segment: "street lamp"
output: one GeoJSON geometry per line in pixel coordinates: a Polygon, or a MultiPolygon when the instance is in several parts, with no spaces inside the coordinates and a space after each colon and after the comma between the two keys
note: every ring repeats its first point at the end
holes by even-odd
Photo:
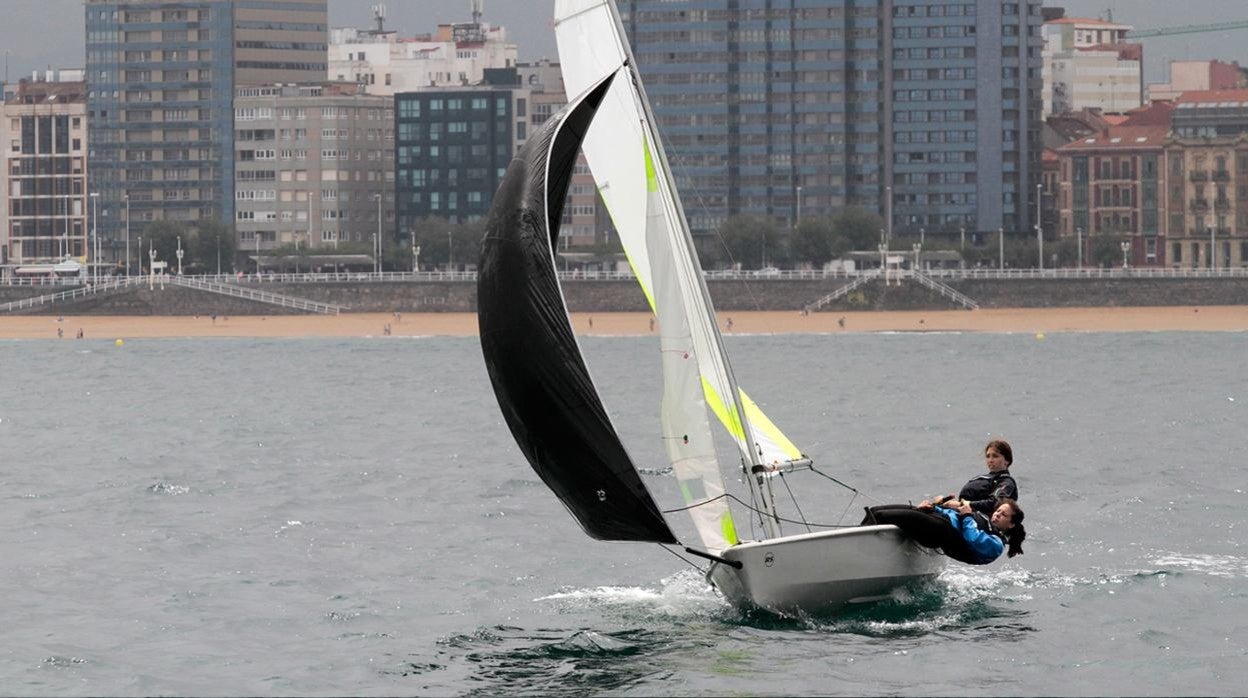
{"type": "Polygon", "coordinates": [[[1082,227],[1076,227],[1077,237],[1077,261],[1078,267],[1081,271],[1083,264],[1083,256],[1082,233],[1082,227]]]}
{"type": "Polygon", "coordinates": [[[886,227],[885,232],[885,247],[891,242],[891,237],[893,229],[893,202],[891,192],[891,186],[886,186],[886,218],[885,223],[886,227]]]}
{"type": "Polygon", "coordinates": [[[797,194],[796,207],[796,222],[800,225],[802,214],[802,198],[803,188],[800,184],[796,189],[797,194]]]}
{"type": "Polygon", "coordinates": [[[182,258],[183,260],[183,250],[181,244],[181,238],[179,234],[177,237],[177,244],[176,257],[178,261],[178,276],[183,276],[182,258]]]}
{"type": "Polygon", "coordinates": [[[1209,252],[1209,267],[1211,271],[1216,269],[1216,247],[1215,230],[1214,226],[1209,226],[1210,241],[1209,252]]]}
{"type": "Polygon", "coordinates": [[[1128,269],[1128,255],[1132,244],[1128,241],[1124,241],[1120,243],[1120,247],[1123,253],[1123,269],[1128,269]]]}
{"type": "Polygon", "coordinates": [[[219,232],[216,236],[216,241],[217,275],[219,277],[221,273],[221,260],[220,236],[219,232]]]}
{"type": "Polygon", "coordinates": [[[253,232],[255,243],[255,258],[257,269],[257,281],[261,280],[260,247],[260,234],[257,230],[254,234],[253,232]]]}
{"type": "Polygon", "coordinates": [[[1004,270],[1004,230],[1003,227],[999,229],[999,269],[1004,270]]]}
{"type": "Polygon", "coordinates": [[[1041,219],[1041,208],[1042,186],[1041,182],[1036,184],[1036,221],[1035,225],[1038,245],[1038,268],[1042,271],[1044,267],[1043,262],[1043,237],[1041,219]]]}
{"type": "Polygon", "coordinates": [[[381,273],[382,225],[382,194],[375,194],[374,196],[377,202],[377,233],[375,237],[375,271],[381,273]]]}
{"type": "Polygon", "coordinates": [[[143,273],[142,270],[142,237],[140,234],[137,239],[137,243],[138,271],[138,275],[141,277],[143,273]]]}
{"type": "Polygon", "coordinates": [[[123,194],[123,200],[125,204],[126,215],[125,228],[125,248],[126,252],[125,273],[128,278],[130,275],[130,246],[129,242],[130,232],[130,206],[128,192],[123,194]]]}
{"type": "Polygon", "coordinates": [[[90,275],[93,283],[98,283],[98,233],[97,229],[98,213],[98,192],[92,192],[90,195],[93,207],[92,216],[92,242],[91,253],[89,256],[96,266],[94,272],[90,275]]]}

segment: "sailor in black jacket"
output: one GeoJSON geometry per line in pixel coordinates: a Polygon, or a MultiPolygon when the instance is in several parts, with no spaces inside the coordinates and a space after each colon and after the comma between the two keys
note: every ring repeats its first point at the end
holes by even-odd
{"type": "MultiPolygon", "coordinates": [[[[1005,498],[1018,500],[1018,486],[1008,470],[1013,461],[1011,445],[1002,440],[994,440],[989,442],[985,448],[985,461],[989,472],[971,479],[962,488],[956,498],[968,502],[973,510],[989,517],[996,508],[999,500],[1005,498]]],[[[950,499],[956,499],[953,495],[936,500],[937,504],[950,499]]]]}

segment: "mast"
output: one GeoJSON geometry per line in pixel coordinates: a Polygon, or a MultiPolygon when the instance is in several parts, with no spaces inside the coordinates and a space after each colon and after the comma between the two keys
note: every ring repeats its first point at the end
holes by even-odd
{"type": "MultiPolygon", "coordinates": [[[[708,359],[719,362],[727,381],[733,407],[740,425],[749,463],[742,468],[750,487],[752,499],[759,504],[766,515],[764,521],[769,537],[778,537],[778,521],[767,480],[762,473],[758,446],[754,441],[736,379],[723,342],[723,338],[714,314],[714,307],[699,264],[696,289],[711,317],[712,335],[716,356],[698,357],[699,361],[708,359]],[[755,477],[760,491],[755,491],[755,477]]],[[[649,133],[662,186],[668,192],[664,199],[671,208],[674,220],[680,229],[683,248],[678,250],[691,264],[697,260],[691,232],[688,227],[682,202],[676,192],[673,174],[657,130],[657,124],[648,96],[645,92],[639,71],[618,10],[613,0],[606,0],[618,38],[618,44],[623,47],[626,57],[626,67],[642,109],[646,129],[649,133]]]]}

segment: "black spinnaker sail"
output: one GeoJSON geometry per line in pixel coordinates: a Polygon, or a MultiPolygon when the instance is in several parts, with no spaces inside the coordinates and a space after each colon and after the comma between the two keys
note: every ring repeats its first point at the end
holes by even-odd
{"type": "Polygon", "coordinates": [[[512,434],[534,470],[567,507],[589,536],[603,540],[677,542],[624,448],[598,396],[574,336],[556,274],[553,253],[558,237],[561,212],[581,141],[613,78],[608,77],[543,124],[512,161],[493,200],[479,262],[478,299],[479,329],[484,358],[499,405],[512,434]]]}

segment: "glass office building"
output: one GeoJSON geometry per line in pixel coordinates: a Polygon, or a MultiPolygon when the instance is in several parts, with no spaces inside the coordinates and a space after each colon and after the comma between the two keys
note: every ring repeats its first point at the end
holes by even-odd
{"type": "Polygon", "coordinates": [[[472,221],[487,216],[494,194],[514,154],[527,138],[528,116],[528,90],[519,86],[515,68],[486,70],[486,84],[472,87],[437,88],[395,94],[395,168],[398,239],[406,239],[418,220],[425,217],[444,218],[453,222],[472,221]]]}
{"type": "Polygon", "coordinates": [[[1040,2],[907,0],[620,0],[619,6],[660,125],[694,231],[709,232],[735,214],[758,214],[792,225],[803,215],[826,215],[851,206],[867,208],[892,221],[894,233],[950,233],[1029,229],[1035,184],[1039,182],[1040,2]]]}
{"type": "Polygon", "coordinates": [[[99,233],[105,244],[105,259],[118,259],[130,214],[129,235],[136,235],[148,222],[162,220],[181,222],[192,228],[203,219],[231,223],[234,217],[234,157],[233,96],[236,85],[324,81],[327,70],[327,0],[85,0],[89,136],[89,187],[99,195],[99,233]]]}

